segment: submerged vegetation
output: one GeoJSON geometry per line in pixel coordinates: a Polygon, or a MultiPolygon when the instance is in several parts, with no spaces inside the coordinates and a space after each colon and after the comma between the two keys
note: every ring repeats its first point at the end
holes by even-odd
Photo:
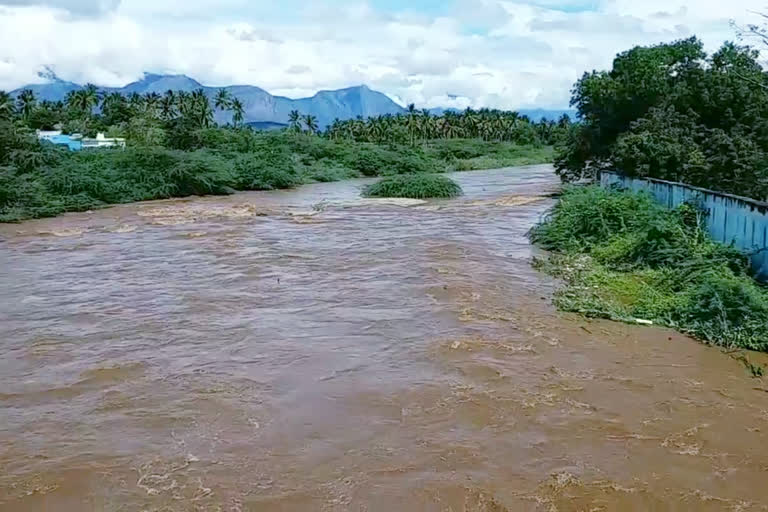
{"type": "Polygon", "coordinates": [[[93,85],[71,93],[64,102],[37,101],[31,89],[24,91],[16,98],[0,91],[0,223],[96,208],[110,204],[193,195],[231,193],[235,191],[287,188],[309,182],[323,182],[352,178],[472,170],[552,162],[554,144],[564,136],[571,122],[567,119],[535,123],[515,113],[490,110],[447,112],[441,117],[410,107],[406,114],[336,122],[321,132],[314,116],[291,112],[289,128],[275,132],[258,132],[245,125],[243,104],[224,89],[211,98],[202,91],[168,91],[165,95],[154,94],[122,96],[118,93],[103,94],[93,85]],[[98,132],[127,139],[127,148],[74,152],[37,140],[34,129],[55,129],[91,136],[98,132]],[[218,127],[214,117],[231,113],[231,123],[218,127]]]}
{"type": "Polygon", "coordinates": [[[714,242],[706,231],[703,215],[694,205],[684,205],[671,211],[655,203],[651,196],[593,186],[581,187],[572,186],[565,189],[563,196],[545,221],[531,231],[531,240],[554,253],[549,259],[535,261],[539,268],[564,280],[566,286],[556,293],[555,303],[560,309],[590,316],[634,322],[641,320],[673,327],[713,344],[764,351],[768,351],[768,291],[751,277],[748,257],[735,249],[714,242]]]}
{"type": "Polygon", "coordinates": [[[378,182],[366,187],[363,191],[364,197],[385,198],[409,198],[416,199],[439,198],[451,198],[461,196],[462,188],[454,181],[444,176],[429,174],[414,174],[389,177],[383,179],[378,182]]]}

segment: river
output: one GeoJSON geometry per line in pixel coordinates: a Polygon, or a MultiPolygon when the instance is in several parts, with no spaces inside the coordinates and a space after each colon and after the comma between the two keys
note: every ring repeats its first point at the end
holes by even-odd
{"type": "Polygon", "coordinates": [[[358,200],[362,181],[310,185],[294,190],[135,204],[0,227],[0,511],[402,511],[747,511],[768,509],[768,392],[735,359],[671,331],[589,320],[556,312],[550,303],[556,282],[530,268],[533,249],[525,233],[552,206],[557,180],[549,166],[455,174],[466,193],[461,199],[405,205],[358,200]]]}

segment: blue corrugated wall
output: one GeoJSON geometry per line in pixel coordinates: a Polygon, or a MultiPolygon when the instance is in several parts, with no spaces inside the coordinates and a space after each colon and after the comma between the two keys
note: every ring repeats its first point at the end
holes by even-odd
{"type": "Polygon", "coordinates": [[[768,282],[768,203],[748,199],[719,193],[682,184],[650,179],[631,178],[612,172],[601,172],[601,186],[617,185],[636,191],[646,191],[652,194],[656,200],[670,208],[674,208],[688,201],[695,201],[709,212],[708,221],[709,231],[714,239],[728,245],[732,243],[738,248],[752,255],[753,266],[760,280],[768,282]]]}

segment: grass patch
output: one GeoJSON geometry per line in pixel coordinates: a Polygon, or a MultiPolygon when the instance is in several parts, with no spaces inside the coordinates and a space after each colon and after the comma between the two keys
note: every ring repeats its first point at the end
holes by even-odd
{"type": "Polygon", "coordinates": [[[531,239],[554,253],[548,260],[538,260],[534,263],[540,269],[562,279],[566,285],[556,293],[555,304],[561,309],[595,317],[634,322],[641,319],[676,328],[709,343],[728,347],[768,351],[768,290],[753,279],[747,256],[732,248],[714,242],[706,232],[703,214],[693,205],[684,205],[674,210],[668,210],[655,203],[649,195],[591,187],[568,187],[547,219],[532,230],[531,239]]]}
{"type": "Polygon", "coordinates": [[[444,176],[431,174],[414,174],[389,177],[366,187],[363,191],[363,196],[367,197],[388,198],[411,198],[416,199],[439,198],[452,198],[462,195],[462,189],[456,182],[444,176]]]}
{"type": "Polygon", "coordinates": [[[494,142],[475,139],[449,139],[431,141],[425,144],[423,149],[426,155],[444,161],[449,171],[468,171],[501,168],[548,163],[554,161],[554,150],[553,146],[533,145],[521,145],[508,142],[494,142]]]}

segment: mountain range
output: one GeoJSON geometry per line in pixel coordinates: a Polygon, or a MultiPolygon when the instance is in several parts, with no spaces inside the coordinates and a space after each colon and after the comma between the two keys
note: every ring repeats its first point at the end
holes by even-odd
{"type": "MultiPolygon", "coordinates": [[[[323,128],[337,119],[346,120],[360,116],[364,118],[386,114],[404,113],[405,109],[387,96],[364,85],[335,90],[321,91],[309,98],[293,99],[281,96],[275,96],[258,87],[249,85],[237,85],[222,87],[208,87],[185,75],[165,75],[146,73],[142,79],[120,88],[100,88],[106,92],[117,92],[128,95],[135,92],[140,94],[153,93],[162,94],[169,90],[189,92],[201,88],[211,98],[221,89],[226,89],[243,103],[245,122],[257,128],[277,128],[287,123],[290,111],[297,110],[303,114],[311,114],[317,118],[319,126],[323,128]]],[[[64,99],[69,92],[81,89],[82,85],[60,79],[53,73],[48,71],[39,75],[47,82],[22,87],[12,92],[14,96],[26,89],[31,89],[39,100],[59,101],[64,99]]],[[[575,111],[534,109],[518,111],[536,121],[543,118],[557,120],[564,112],[575,119],[575,111]]],[[[231,119],[231,113],[218,111],[216,115],[217,122],[224,123],[231,119]]],[[[446,110],[437,108],[430,111],[437,116],[446,110]]]]}

